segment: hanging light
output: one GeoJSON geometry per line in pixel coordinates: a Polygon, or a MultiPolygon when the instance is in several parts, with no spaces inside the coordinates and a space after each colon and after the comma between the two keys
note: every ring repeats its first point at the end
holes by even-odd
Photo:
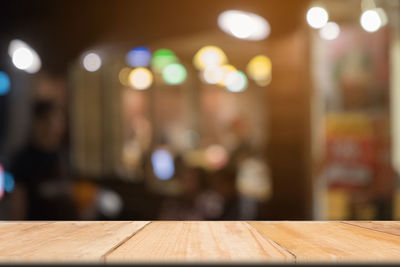
{"type": "Polygon", "coordinates": [[[218,24],[221,29],[228,34],[240,39],[243,39],[255,41],[262,40],[268,37],[270,33],[270,26],[266,19],[260,16],[253,13],[236,10],[229,10],[220,14],[218,18],[218,24]]]}
{"type": "Polygon", "coordinates": [[[328,13],[324,8],[320,7],[313,7],[309,9],[306,15],[306,19],[308,24],[313,28],[319,29],[320,28],[324,27],[325,25],[328,21],[328,13]]]}
{"type": "Polygon", "coordinates": [[[39,71],[41,67],[41,62],[40,58],[34,49],[24,42],[20,40],[12,40],[9,45],[8,53],[12,60],[13,65],[17,68],[31,74],[35,73],[39,71]]]}

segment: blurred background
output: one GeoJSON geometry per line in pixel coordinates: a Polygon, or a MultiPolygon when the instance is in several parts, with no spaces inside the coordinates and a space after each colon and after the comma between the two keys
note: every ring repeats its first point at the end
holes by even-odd
{"type": "Polygon", "coordinates": [[[172,0],[127,1],[123,0],[64,0],[56,1],[2,0],[0,4],[0,167],[0,220],[7,220],[269,220],[383,220],[400,219],[400,36],[400,0],[284,0],[204,0],[200,1],[172,0]]]}

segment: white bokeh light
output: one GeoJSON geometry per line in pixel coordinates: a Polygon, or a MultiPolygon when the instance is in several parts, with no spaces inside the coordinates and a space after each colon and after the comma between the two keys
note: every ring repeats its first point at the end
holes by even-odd
{"type": "Polygon", "coordinates": [[[338,24],[334,22],[328,22],[324,27],[319,30],[319,34],[322,39],[327,40],[333,40],[337,38],[339,36],[340,32],[340,28],[338,24]]]}
{"type": "Polygon", "coordinates": [[[219,66],[207,66],[203,73],[203,77],[206,82],[210,84],[216,84],[220,81],[222,80],[223,76],[224,73],[222,68],[219,66]]]}
{"type": "Polygon", "coordinates": [[[377,11],[373,10],[368,10],[364,12],[363,12],[360,19],[360,23],[363,29],[368,32],[374,32],[378,30],[382,25],[382,21],[377,11]]]}
{"type": "Polygon", "coordinates": [[[20,40],[11,41],[8,49],[8,53],[12,60],[12,62],[17,69],[23,70],[29,73],[35,73],[39,71],[41,67],[41,62],[40,58],[34,49],[32,49],[29,45],[24,42],[20,40]]]}
{"type": "Polygon", "coordinates": [[[106,189],[101,189],[97,197],[97,202],[98,208],[100,212],[101,213],[108,218],[115,218],[121,213],[123,206],[123,201],[120,195],[114,191],[106,189]]]}
{"type": "Polygon", "coordinates": [[[267,38],[270,33],[270,26],[268,22],[262,17],[258,15],[249,12],[245,12],[237,10],[229,10],[220,14],[218,18],[218,24],[221,29],[225,32],[237,38],[251,40],[255,41],[260,40],[267,38]]]}
{"type": "Polygon", "coordinates": [[[236,71],[229,73],[226,78],[226,87],[229,91],[234,92],[241,92],[245,90],[247,86],[247,78],[243,72],[239,71],[236,71]]]}
{"type": "Polygon", "coordinates": [[[98,70],[101,67],[102,63],[101,57],[98,54],[94,53],[89,53],[84,56],[83,61],[82,63],[85,69],[90,72],[94,72],[98,70]]]}
{"type": "Polygon", "coordinates": [[[324,27],[325,25],[328,21],[328,13],[324,8],[320,7],[313,7],[309,9],[306,15],[306,18],[309,25],[314,28],[318,29],[324,27]]]}
{"type": "Polygon", "coordinates": [[[133,70],[129,74],[128,78],[130,85],[134,88],[138,90],[143,90],[147,89],[152,85],[153,81],[153,76],[151,72],[146,68],[137,68],[133,70]]]}

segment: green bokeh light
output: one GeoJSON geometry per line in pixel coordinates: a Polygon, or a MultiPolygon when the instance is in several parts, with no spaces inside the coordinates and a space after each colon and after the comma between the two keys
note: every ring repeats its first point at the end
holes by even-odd
{"type": "Polygon", "coordinates": [[[153,70],[157,72],[162,72],[163,69],[167,66],[173,63],[176,63],[178,60],[175,54],[171,50],[167,49],[159,49],[153,54],[152,65],[153,70]]]}
{"type": "Polygon", "coordinates": [[[164,68],[162,72],[162,76],[164,80],[167,84],[176,85],[180,84],[185,81],[185,80],[187,76],[187,72],[184,66],[178,63],[172,63],[174,64],[170,64],[164,68]]]}

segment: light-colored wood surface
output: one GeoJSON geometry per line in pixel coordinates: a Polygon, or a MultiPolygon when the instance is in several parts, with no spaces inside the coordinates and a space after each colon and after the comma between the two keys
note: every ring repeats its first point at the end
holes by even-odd
{"type": "Polygon", "coordinates": [[[129,240],[106,257],[106,261],[114,262],[117,261],[153,261],[157,262],[168,261],[176,262],[181,261],[197,262],[202,261],[213,262],[218,261],[222,262],[231,261],[244,261],[248,262],[257,261],[280,262],[293,262],[295,257],[276,244],[267,237],[263,237],[252,227],[245,222],[154,222],[141,231],[133,238],[129,240]]]}
{"type": "Polygon", "coordinates": [[[101,260],[106,253],[115,248],[132,236],[137,231],[147,224],[147,222],[36,222],[30,223],[0,223],[0,262],[72,262],[76,261],[83,262],[95,262],[101,260]]]}
{"type": "Polygon", "coordinates": [[[396,221],[397,222],[389,221],[347,221],[349,222],[345,222],[345,223],[374,230],[381,232],[383,232],[400,236],[400,223],[396,221]]]}
{"type": "Polygon", "coordinates": [[[241,221],[221,222],[185,222],[177,221],[135,222],[126,221],[122,222],[0,222],[0,263],[31,262],[86,262],[117,263],[147,262],[168,263],[178,262],[243,263],[318,263],[341,262],[346,263],[381,262],[400,262],[400,222],[291,222],[287,221],[267,222],[258,221],[248,222],[241,221]]]}
{"type": "Polygon", "coordinates": [[[400,262],[400,237],[394,235],[340,222],[271,222],[267,223],[261,222],[252,222],[251,225],[255,227],[259,232],[273,240],[281,246],[285,248],[295,255],[297,262],[365,262],[400,262]]]}

